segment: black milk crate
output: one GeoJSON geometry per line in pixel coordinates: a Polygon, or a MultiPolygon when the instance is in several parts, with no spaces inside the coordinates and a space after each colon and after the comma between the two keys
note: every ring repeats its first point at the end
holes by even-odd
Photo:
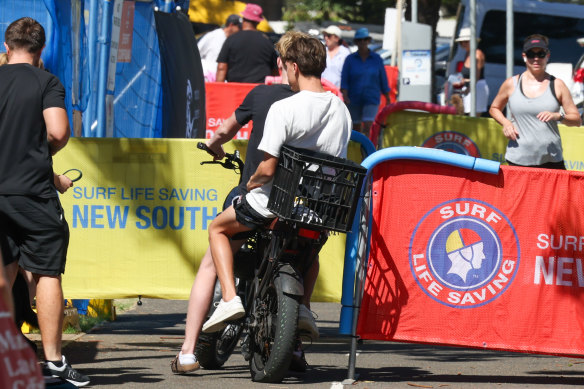
{"type": "Polygon", "coordinates": [[[362,182],[367,172],[365,168],[349,160],[328,155],[323,153],[287,146],[283,146],[281,151],[270,194],[268,205],[269,210],[282,219],[293,221],[306,225],[341,232],[346,232],[350,231],[360,193],[362,182]]]}

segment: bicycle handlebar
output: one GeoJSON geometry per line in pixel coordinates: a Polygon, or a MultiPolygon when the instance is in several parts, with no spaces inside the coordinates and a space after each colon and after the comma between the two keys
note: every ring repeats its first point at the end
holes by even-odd
{"type": "MultiPolygon", "coordinates": [[[[244,166],[244,162],[240,158],[240,154],[237,149],[233,154],[225,153],[224,161],[215,160],[211,161],[203,161],[200,163],[201,165],[208,164],[218,164],[227,169],[234,170],[237,174],[241,174],[244,166]]],[[[217,156],[214,152],[207,147],[205,143],[201,142],[197,142],[197,148],[205,151],[209,154],[216,158],[217,156]]]]}

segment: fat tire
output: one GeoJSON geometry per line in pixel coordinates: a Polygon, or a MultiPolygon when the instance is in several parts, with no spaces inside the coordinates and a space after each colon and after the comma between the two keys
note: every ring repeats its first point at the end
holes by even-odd
{"type": "Polygon", "coordinates": [[[200,333],[196,346],[195,351],[197,359],[202,367],[206,369],[220,369],[229,358],[233,352],[241,335],[242,330],[241,326],[238,326],[238,332],[235,340],[233,340],[228,350],[227,350],[222,354],[219,353],[219,346],[224,330],[213,333],[200,333]]]}
{"type": "MultiPolygon", "coordinates": [[[[275,333],[271,334],[274,340],[271,345],[270,355],[268,359],[264,364],[258,345],[253,345],[252,357],[250,360],[250,370],[253,382],[276,383],[281,382],[288,370],[290,364],[296,341],[298,313],[299,302],[293,297],[285,294],[280,287],[271,287],[276,291],[275,295],[277,299],[277,307],[275,333]]],[[[255,338],[252,334],[252,342],[255,342],[255,338]]]]}

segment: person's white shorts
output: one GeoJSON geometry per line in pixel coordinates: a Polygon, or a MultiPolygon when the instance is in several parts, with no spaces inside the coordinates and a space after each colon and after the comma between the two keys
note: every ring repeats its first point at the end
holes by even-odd
{"type": "MultiPolygon", "coordinates": [[[[476,89],[476,113],[482,113],[487,111],[487,106],[489,94],[489,89],[487,83],[485,79],[477,80],[476,89]]],[[[464,113],[470,113],[471,109],[471,94],[469,93],[464,96],[463,100],[464,106],[464,113]]]]}

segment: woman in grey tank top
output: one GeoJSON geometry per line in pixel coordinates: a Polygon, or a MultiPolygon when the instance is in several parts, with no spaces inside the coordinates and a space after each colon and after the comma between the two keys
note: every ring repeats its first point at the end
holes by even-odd
{"type": "Polygon", "coordinates": [[[494,119],[503,126],[503,133],[509,140],[505,157],[508,163],[512,165],[565,169],[564,165],[561,141],[557,122],[570,126],[581,126],[581,119],[570,93],[564,82],[546,73],[545,68],[550,56],[547,37],[536,34],[528,37],[524,42],[522,55],[527,69],[520,75],[509,78],[502,85],[490,108],[489,112],[494,119]],[[510,114],[510,121],[502,112],[506,104],[510,114]]]}

